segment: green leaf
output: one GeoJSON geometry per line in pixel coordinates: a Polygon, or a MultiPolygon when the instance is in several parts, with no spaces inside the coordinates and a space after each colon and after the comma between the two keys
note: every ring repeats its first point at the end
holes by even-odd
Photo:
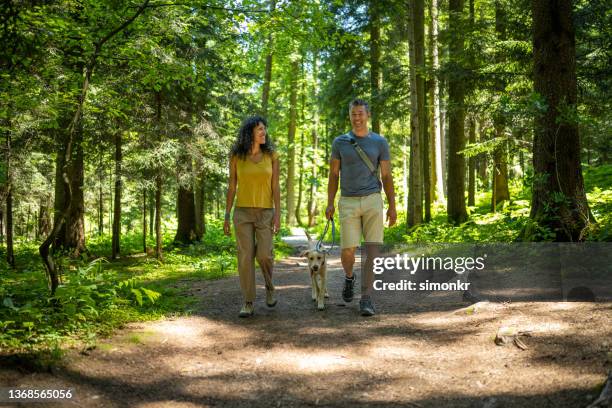
{"type": "Polygon", "coordinates": [[[161,295],[160,293],[149,289],[143,288],[141,288],[141,291],[144,293],[151,303],[155,303],[155,302],[161,295]]]}
{"type": "Polygon", "coordinates": [[[141,306],[143,305],[143,301],[142,292],[137,288],[132,288],[131,291],[134,295],[139,306],[141,306]]]}

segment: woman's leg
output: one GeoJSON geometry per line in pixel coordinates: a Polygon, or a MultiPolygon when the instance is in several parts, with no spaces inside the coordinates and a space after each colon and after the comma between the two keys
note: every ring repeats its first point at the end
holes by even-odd
{"type": "Polygon", "coordinates": [[[238,267],[241,291],[244,298],[245,302],[253,302],[255,299],[255,267],[254,263],[255,251],[255,218],[252,210],[243,208],[236,208],[234,212],[234,223],[237,246],[237,251],[238,267]]]}
{"type": "Polygon", "coordinates": [[[256,250],[256,258],[261,269],[267,290],[274,290],[274,286],[272,282],[273,266],[274,262],[273,245],[273,221],[274,209],[260,209],[258,212],[257,222],[255,224],[256,250]]]}

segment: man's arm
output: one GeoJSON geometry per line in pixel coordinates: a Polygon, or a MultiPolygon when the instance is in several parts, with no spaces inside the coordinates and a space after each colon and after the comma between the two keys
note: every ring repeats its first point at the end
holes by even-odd
{"type": "Polygon", "coordinates": [[[339,183],[340,165],[340,160],[338,159],[332,158],[330,162],[330,166],[328,182],[328,197],[326,213],[326,218],[330,220],[333,216],[335,211],[335,205],[334,207],[336,193],[337,193],[339,183]]]}
{"type": "Polygon", "coordinates": [[[395,196],[393,179],[391,165],[390,161],[386,160],[380,160],[381,175],[381,179],[385,193],[386,194],[389,207],[387,211],[387,218],[389,222],[389,226],[393,226],[396,222],[397,218],[397,214],[395,200],[395,196]]]}

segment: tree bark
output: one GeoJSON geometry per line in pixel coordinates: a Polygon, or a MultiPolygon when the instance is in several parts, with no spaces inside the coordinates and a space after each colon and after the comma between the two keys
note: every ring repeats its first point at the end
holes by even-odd
{"type": "Polygon", "coordinates": [[[432,73],[430,81],[429,98],[429,105],[430,111],[429,116],[431,135],[431,174],[433,197],[436,202],[443,202],[445,197],[444,190],[444,175],[442,167],[442,157],[440,113],[440,103],[438,73],[439,68],[438,51],[438,0],[431,0],[429,3],[429,50],[431,64],[430,69],[432,73]]]}
{"type": "Polygon", "coordinates": [[[302,130],[300,141],[300,148],[299,161],[298,168],[300,169],[299,173],[298,184],[298,194],[296,207],[295,212],[295,218],[298,226],[302,227],[303,223],[300,215],[303,195],[304,156],[305,152],[304,139],[304,133],[302,130]]]}
{"type": "Polygon", "coordinates": [[[103,177],[104,173],[103,164],[102,153],[100,150],[100,160],[98,170],[99,185],[98,196],[98,229],[97,233],[99,237],[103,234],[104,220],[104,206],[103,185],[104,181],[103,177]]]}
{"type": "Polygon", "coordinates": [[[380,133],[380,115],[381,103],[380,99],[381,81],[380,58],[380,5],[378,0],[370,0],[368,9],[369,13],[370,45],[370,71],[371,93],[371,124],[372,130],[376,133],[380,133]]]}
{"type": "Polygon", "coordinates": [[[465,90],[464,78],[458,77],[456,73],[460,71],[464,48],[464,40],[461,23],[464,4],[464,0],[450,0],[449,7],[449,29],[451,36],[449,51],[449,57],[456,67],[454,74],[449,77],[448,81],[449,103],[449,135],[448,158],[448,188],[447,211],[449,223],[458,224],[467,220],[467,215],[465,197],[465,158],[459,152],[465,148],[465,136],[464,132],[465,112],[464,102],[465,90]]]}
{"type": "MultiPolygon", "coordinates": [[[[174,242],[186,245],[190,244],[195,240],[200,239],[196,232],[196,216],[194,191],[191,183],[187,186],[179,184],[177,202],[177,214],[178,222],[177,231],[175,235],[174,242]]],[[[186,172],[191,173],[192,171],[191,158],[187,155],[182,156],[181,163],[187,163],[186,172]]]]}
{"type": "Polygon", "coordinates": [[[534,64],[534,89],[544,100],[547,110],[535,118],[534,150],[533,155],[534,179],[532,191],[531,218],[542,227],[549,228],[555,235],[555,241],[583,241],[585,230],[592,221],[585,192],[580,160],[580,139],[577,123],[567,117],[574,117],[576,110],[577,90],[575,46],[575,35],[572,18],[572,2],[568,0],[532,0],[534,64]]]}
{"type": "MultiPolygon", "coordinates": [[[[268,107],[272,75],[273,61],[273,54],[274,43],[272,34],[268,34],[268,52],[266,56],[266,62],[264,74],[264,81],[262,91],[262,115],[267,119],[268,111],[268,107]]],[[[270,10],[271,14],[275,9],[276,5],[276,0],[270,0],[270,10]]]]}
{"type": "Polygon", "coordinates": [[[421,76],[417,76],[417,70],[420,66],[417,57],[416,36],[418,29],[415,29],[416,23],[415,17],[417,4],[420,0],[411,0],[409,7],[409,21],[408,32],[409,54],[410,70],[411,128],[411,142],[409,170],[409,187],[407,219],[406,227],[409,228],[415,225],[421,224],[423,220],[423,189],[422,166],[422,134],[421,130],[422,126],[422,113],[420,110],[419,98],[424,94],[419,95],[419,90],[423,92],[422,84],[420,84],[421,76]]]}
{"type": "Polygon", "coordinates": [[[50,203],[50,196],[44,195],[40,199],[39,203],[38,220],[38,237],[45,236],[49,234],[51,227],[51,220],[49,215],[50,203]]]}
{"type": "Polygon", "coordinates": [[[82,126],[79,120],[72,136],[62,137],[62,143],[57,155],[55,208],[56,213],[68,210],[65,221],[54,242],[54,250],[61,249],[69,251],[72,256],[79,256],[81,252],[86,251],[85,242],[84,219],[84,194],[83,190],[84,176],[84,163],[82,126]],[[68,145],[67,140],[72,139],[70,159],[66,163],[68,145]]]}
{"type": "Polygon", "coordinates": [[[5,134],[6,140],[6,188],[6,239],[7,237],[6,246],[6,259],[11,268],[15,268],[14,248],[13,229],[13,205],[12,182],[12,164],[11,125],[10,119],[6,119],[6,126],[5,134]]]}
{"type": "Polygon", "coordinates": [[[147,213],[148,209],[147,208],[147,190],[143,187],[142,194],[142,221],[143,219],[142,226],[142,237],[143,253],[147,254],[147,213]]]}
{"type": "Polygon", "coordinates": [[[420,157],[421,161],[421,178],[422,182],[421,193],[424,199],[424,203],[425,221],[431,221],[431,202],[429,158],[429,138],[427,126],[426,96],[425,77],[425,50],[424,29],[425,25],[424,18],[424,0],[412,0],[413,5],[412,10],[412,28],[414,31],[414,63],[416,70],[415,76],[416,84],[417,113],[418,119],[416,123],[418,128],[417,131],[420,141],[421,153],[420,157]]]}
{"type": "Polygon", "coordinates": [[[288,136],[288,161],[287,172],[286,199],[287,207],[286,222],[287,226],[293,225],[295,220],[295,170],[295,138],[297,122],[297,99],[299,68],[299,61],[297,58],[291,62],[290,83],[290,108],[288,136]]]}
{"type": "MultiPolygon", "coordinates": [[[[311,138],[311,142],[313,150],[311,179],[309,185],[308,212],[308,227],[313,227],[317,213],[317,201],[318,167],[319,163],[318,156],[318,151],[319,137],[318,133],[319,125],[319,117],[318,104],[315,102],[313,110],[311,138]]],[[[313,54],[313,66],[312,70],[313,74],[313,81],[312,94],[314,102],[318,100],[318,54],[315,50],[313,54]]]]}
{"type": "MultiPolygon", "coordinates": [[[[491,209],[494,213],[499,203],[510,199],[509,193],[508,182],[507,142],[503,140],[497,147],[493,153],[493,161],[492,182],[493,188],[491,205],[491,209]]],[[[506,13],[500,1],[495,1],[495,28],[498,41],[506,41],[506,22],[507,18],[506,13]]],[[[505,133],[506,121],[500,106],[497,112],[494,113],[493,118],[495,132],[495,136],[498,140],[505,139],[505,133]]],[[[506,85],[504,79],[497,79],[495,86],[497,95],[501,95],[505,90],[506,85]]],[[[502,50],[497,50],[495,59],[497,63],[501,65],[505,61],[505,56],[502,50]]]]}
{"type": "Polygon", "coordinates": [[[155,192],[153,191],[149,191],[148,207],[149,209],[149,237],[153,239],[155,228],[154,229],[155,216],[155,192]]]}
{"type": "MultiPolygon", "coordinates": [[[[155,253],[156,257],[159,261],[163,260],[162,246],[161,217],[162,182],[162,168],[155,169],[155,232],[156,246],[155,253]]],[[[158,141],[161,141],[161,132],[162,126],[161,122],[162,118],[162,102],[160,90],[155,92],[156,106],[156,128],[158,141]]]]}
{"type": "Polygon", "coordinates": [[[161,215],[161,205],[162,185],[162,181],[161,170],[159,170],[155,180],[156,184],[155,195],[155,228],[156,248],[155,250],[156,258],[161,261],[163,260],[162,248],[161,215]]]}
{"type": "MultiPolygon", "coordinates": [[[[475,206],[476,178],[475,180],[476,172],[476,156],[470,156],[468,160],[468,206],[475,206]]],[[[469,143],[473,145],[476,141],[476,122],[474,118],[470,116],[469,123],[469,143]]]]}
{"type": "Polygon", "coordinates": [[[116,259],[120,253],[121,218],[122,209],[121,206],[122,184],[122,139],[121,130],[115,133],[115,171],[114,202],[114,211],[112,229],[112,246],[111,259],[116,259]]]}
{"type": "Polygon", "coordinates": [[[194,194],[195,210],[195,232],[199,239],[204,236],[205,230],[205,210],[204,205],[205,201],[205,189],[204,184],[205,182],[204,173],[202,170],[199,174],[196,180],[196,185],[194,194]]]}

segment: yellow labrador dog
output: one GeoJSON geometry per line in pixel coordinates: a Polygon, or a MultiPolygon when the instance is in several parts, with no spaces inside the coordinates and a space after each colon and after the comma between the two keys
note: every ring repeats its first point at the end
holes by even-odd
{"type": "Polygon", "coordinates": [[[328,297],[326,285],[326,253],[317,249],[314,242],[308,233],[306,233],[309,241],[309,249],[302,252],[301,255],[307,258],[308,262],[308,266],[310,273],[312,285],[312,300],[317,302],[317,306],[318,310],[325,310],[325,297],[328,297]]]}

